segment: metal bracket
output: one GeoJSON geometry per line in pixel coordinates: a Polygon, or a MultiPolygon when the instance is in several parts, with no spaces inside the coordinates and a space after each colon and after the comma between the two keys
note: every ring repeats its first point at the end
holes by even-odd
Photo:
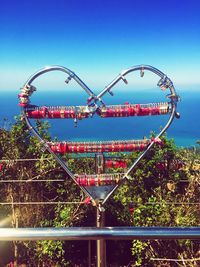
{"type": "Polygon", "coordinates": [[[170,79],[165,75],[165,76],[160,79],[157,84],[161,89],[162,91],[163,89],[163,91],[172,86],[172,83],[170,79]]]}
{"type": "Polygon", "coordinates": [[[128,84],[128,82],[126,78],[122,75],[121,76],[122,81],[123,80],[125,84],[128,84]]]}

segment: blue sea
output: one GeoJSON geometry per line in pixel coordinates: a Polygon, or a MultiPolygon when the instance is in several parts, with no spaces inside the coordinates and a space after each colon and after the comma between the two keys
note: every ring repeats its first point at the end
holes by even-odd
{"type": "MultiPolygon", "coordinates": [[[[148,137],[152,131],[157,133],[165,124],[170,116],[164,115],[162,116],[132,117],[126,118],[100,118],[97,116],[79,121],[77,127],[74,127],[74,123],[73,120],[50,120],[51,127],[50,130],[52,137],[57,137],[61,140],[111,140],[134,139],[139,139],[145,136],[148,137]]],[[[181,96],[181,100],[178,104],[178,108],[177,109],[181,116],[179,120],[175,118],[167,133],[168,137],[174,139],[175,143],[179,146],[187,147],[196,145],[196,141],[200,139],[200,117],[199,113],[200,103],[200,91],[192,91],[194,92],[184,91],[178,92],[181,96]]],[[[50,105],[54,106],[59,105],[86,105],[87,96],[86,93],[75,90],[64,94],[59,91],[54,92],[53,90],[47,93],[43,92],[37,92],[31,99],[31,104],[42,105],[50,105]]],[[[164,102],[168,100],[159,92],[152,93],[140,90],[134,93],[128,92],[118,92],[115,96],[106,95],[103,99],[106,104],[125,104],[123,102],[136,103],[164,102]]],[[[12,91],[8,92],[0,92],[0,126],[7,128],[14,122],[14,117],[20,114],[20,107],[18,106],[17,91],[12,91]]]]}

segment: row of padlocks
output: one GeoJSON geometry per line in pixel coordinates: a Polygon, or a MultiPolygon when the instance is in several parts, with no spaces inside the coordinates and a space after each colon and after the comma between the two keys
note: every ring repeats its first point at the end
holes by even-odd
{"type": "Polygon", "coordinates": [[[133,140],[121,141],[117,141],[101,142],[103,141],[91,142],[52,142],[48,143],[51,149],[54,153],[59,153],[63,154],[68,153],[93,153],[120,152],[126,152],[139,151],[143,151],[147,146],[150,142],[149,140],[145,139],[143,140],[133,140]]]}
{"type": "MultiPolygon", "coordinates": [[[[99,107],[97,110],[97,114],[102,118],[113,117],[122,117],[137,116],[160,115],[170,113],[171,109],[170,103],[166,102],[160,103],[140,104],[136,104],[116,105],[99,107]]],[[[88,118],[90,114],[89,110],[87,106],[57,106],[53,107],[44,106],[42,107],[28,107],[26,110],[26,116],[30,118],[39,119],[47,118],[50,119],[61,119],[59,118],[68,119],[76,119],[74,118],[81,119],[88,118]]]]}

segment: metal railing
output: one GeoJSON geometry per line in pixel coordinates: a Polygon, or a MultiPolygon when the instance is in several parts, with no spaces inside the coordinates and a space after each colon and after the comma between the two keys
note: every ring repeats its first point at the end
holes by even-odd
{"type": "Polygon", "coordinates": [[[100,228],[96,227],[71,227],[67,228],[0,228],[0,241],[26,241],[49,240],[134,240],[138,240],[173,239],[183,239],[200,240],[200,227],[104,227],[100,228]]]}

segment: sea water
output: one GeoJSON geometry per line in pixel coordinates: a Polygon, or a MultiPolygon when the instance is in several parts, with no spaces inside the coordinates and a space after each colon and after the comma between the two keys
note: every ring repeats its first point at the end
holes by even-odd
{"type": "MultiPolygon", "coordinates": [[[[144,136],[149,137],[150,132],[159,132],[161,128],[165,125],[169,117],[168,115],[158,116],[115,118],[101,118],[96,115],[92,118],[84,119],[79,121],[76,128],[73,120],[67,119],[53,120],[49,120],[51,125],[50,131],[52,137],[57,137],[61,140],[71,140],[75,141],[80,140],[111,140],[134,139],[142,139],[144,136]]],[[[200,117],[199,112],[200,96],[200,92],[196,91],[191,92],[187,91],[179,92],[181,95],[181,102],[178,103],[178,107],[177,109],[180,114],[180,119],[175,118],[167,133],[168,137],[174,139],[175,143],[179,146],[187,147],[196,145],[196,141],[200,139],[200,117]]],[[[58,91],[54,92],[37,92],[37,94],[31,98],[32,104],[51,106],[70,105],[86,105],[87,95],[79,92],[78,91],[70,92],[63,97],[62,93],[58,91]]],[[[9,92],[0,92],[0,127],[9,127],[10,124],[14,123],[14,117],[20,115],[20,109],[17,96],[18,92],[11,91],[9,92]]],[[[161,96],[160,92],[152,94],[148,92],[139,91],[133,94],[129,92],[116,94],[114,97],[107,95],[103,98],[106,104],[124,104],[125,102],[134,103],[144,103],[168,101],[161,96]]]]}

